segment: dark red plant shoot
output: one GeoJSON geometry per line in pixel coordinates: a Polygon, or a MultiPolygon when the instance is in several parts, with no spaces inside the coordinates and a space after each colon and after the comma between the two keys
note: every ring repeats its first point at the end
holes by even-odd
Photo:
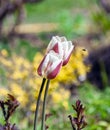
{"type": "Polygon", "coordinates": [[[9,119],[15,111],[18,106],[19,106],[19,102],[15,99],[15,97],[9,94],[8,93],[7,100],[5,101],[0,100],[0,106],[2,110],[3,115],[5,120],[5,125],[4,126],[0,125],[0,130],[18,130],[15,125],[16,124],[11,125],[9,121],[9,119]]]}
{"type": "Polygon", "coordinates": [[[85,129],[85,127],[87,124],[86,120],[85,122],[85,117],[84,113],[85,107],[84,109],[83,103],[82,105],[80,100],[77,100],[76,103],[76,105],[72,105],[73,108],[76,112],[76,117],[72,117],[71,115],[68,116],[70,120],[73,130],[82,130],[84,127],[85,129]]]}

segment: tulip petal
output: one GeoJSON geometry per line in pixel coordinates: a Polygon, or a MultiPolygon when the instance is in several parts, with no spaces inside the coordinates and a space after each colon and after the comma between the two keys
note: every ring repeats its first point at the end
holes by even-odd
{"type": "Polygon", "coordinates": [[[64,37],[60,37],[60,41],[62,42],[67,41],[66,37],[62,36],[64,37]]]}
{"type": "Polygon", "coordinates": [[[65,66],[68,62],[70,58],[71,54],[63,61],[63,66],[65,66]]]}
{"type": "Polygon", "coordinates": [[[46,54],[45,56],[41,62],[39,66],[37,71],[39,75],[44,77],[47,78],[52,79],[56,77],[56,76],[59,72],[62,66],[62,60],[59,56],[58,54],[51,50],[48,54],[47,52],[47,56],[46,54]]]}
{"type": "Polygon", "coordinates": [[[53,37],[52,38],[52,39],[49,44],[47,48],[47,53],[51,50],[52,50],[59,54],[61,58],[63,55],[63,53],[61,40],[59,36],[55,36],[53,37]]]}
{"type": "Polygon", "coordinates": [[[63,50],[64,50],[63,61],[63,66],[67,64],[69,60],[73,50],[74,46],[73,46],[71,41],[65,41],[67,42],[62,42],[63,50]]]}
{"type": "MultiPolygon", "coordinates": [[[[47,48],[47,52],[49,52],[50,50],[53,50],[53,48],[55,48],[55,45],[58,44],[58,42],[60,42],[58,37],[52,37],[52,40],[50,42],[47,48]]],[[[57,51],[59,51],[57,50],[57,51]]],[[[57,48],[58,49],[58,48],[57,48]]],[[[56,52],[56,51],[55,52],[56,52]]]]}
{"type": "Polygon", "coordinates": [[[56,53],[60,53],[59,52],[58,44],[57,44],[53,47],[52,51],[53,49],[56,53]]]}
{"type": "Polygon", "coordinates": [[[52,72],[48,74],[47,78],[50,79],[52,79],[56,77],[60,71],[60,70],[62,66],[62,61],[61,64],[60,62],[58,66],[57,64],[57,66],[52,72]]]}
{"type": "Polygon", "coordinates": [[[46,57],[44,57],[39,66],[37,70],[38,73],[41,77],[42,75],[42,66],[44,62],[45,58],[46,57]]]}
{"type": "Polygon", "coordinates": [[[49,72],[49,73],[53,71],[56,67],[57,65],[58,67],[59,63],[62,63],[62,60],[58,54],[53,51],[50,51],[49,56],[50,62],[52,63],[48,72],[49,72]]]}

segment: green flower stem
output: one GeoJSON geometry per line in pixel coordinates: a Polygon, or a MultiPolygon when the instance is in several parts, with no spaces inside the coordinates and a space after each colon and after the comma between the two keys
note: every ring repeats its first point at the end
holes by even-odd
{"type": "Polygon", "coordinates": [[[45,90],[44,97],[43,106],[42,115],[42,119],[41,130],[45,130],[45,114],[46,102],[47,95],[49,86],[50,80],[48,79],[45,90]]]}
{"type": "Polygon", "coordinates": [[[35,126],[37,126],[38,114],[39,105],[41,96],[45,83],[46,79],[44,78],[43,78],[41,86],[38,97],[36,104],[36,107],[34,121],[34,130],[37,130],[37,127],[35,126]]]}

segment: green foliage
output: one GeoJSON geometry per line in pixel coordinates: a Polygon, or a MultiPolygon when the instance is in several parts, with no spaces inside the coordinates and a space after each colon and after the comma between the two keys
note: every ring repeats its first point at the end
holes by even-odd
{"type": "Polygon", "coordinates": [[[9,52],[10,52],[10,47],[7,40],[5,39],[1,42],[0,40],[0,50],[5,49],[9,52]]]}
{"type": "MultiPolygon", "coordinates": [[[[67,36],[67,38],[74,38],[85,34],[87,31],[88,18],[82,13],[79,14],[74,12],[73,8],[81,7],[82,8],[88,8],[90,5],[88,0],[83,1],[79,0],[77,2],[74,0],[73,1],[69,0],[65,0],[61,1],[57,0],[50,1],[52,0],[44,0],[44,1],[38,4],[35,4],[32,6],[28,4],[27,6],[26,4],[27,16],[27,17],[25,21],[28,22],[32,23],[39,22],[54,22],[59,23],[58,32],[59,33],[67,36]],[[32,13],[35,12],[37,13],[32,13]],[[53,6],[54,5],[56,6],[53,6]]],[[[91,2],[91,6],[93,4],[95,0],[91,2]]]]}
{"type": "Polygon", "coordinates": [[[93,13],[93,20],[96,24],[97,26],[98,24],[98,27],[101,31],[105,33],[110,30],[110,16],[103,11],[102,10],[99,12],[93,13]]]}
{"type": "Polygon", "coordinates": [[[86,32],[87,34],[87,21],[86,17],[81,14],[79,14],[75,15],[75,13],[72,17],[68,11],[64,10],[65,11],[60,12],[60,14],[58,14],[57,18],[57,22],[59,22],[59,26],[58,30],[60,33],[65,35],[69,38],[74,38],[85,34],[86,32]]]}
{"type": "Polygon", "coordinates": [[[33,58],[38,50],[39,50],[39,48],[32,46],[31,43],[26,40],[20,40],[18,44],[15,49],[15,51],[17,54],[21,53],[25,55],[27,59],[29,59],[31,62],[33,59],[33,58]]]}
{"type": "Polygon", "coordinates": [[[110,119],[108,115],[110,115],[110,104],[109,97],[110,93],[110,89],[108,86],[104,91],[100,91],[98,90],[88,83],[85,83],[79,90],[80,95],[80,99],[85,103],[86,109],[86,113],[87,117],[88,125],[87,129],[96,130],[106,130],[104,129],[109,127],[109,125],[110,119]],[[103,124],[106,124],[106,126],[103,126],[103,124]]]}
{"type": "Polygon", "coordinates": [[[65,8],[65,9],[69,9],[72,8],[73,4],[74,3],[70,0],[65,0],[61,1],[57,0],[50,1],[52,0],[44,0],[44,1],[38,4],[29,5],[31,4],[26,5],[27,15],[27,17],[26,21],[33,22],[37,21],[38,22],[52,22],[54,18],[55,18],[58,13],[59,15],[59,12],[65,8]]]}
{"type": "MultiPolygon", "coordinates": [[[[54,22],[54,20],[56,17],[57,16],[61,13],[59,12],[62,12],[66,10],[68,10],[71,15],[71,11],[74,9],[72,8],[90,8],[90,6],[91,6],[97,1],[95,0],[91,0],[93,1],[87,0],[76,0],[78,1],[74,0],[45,0],[43,1],[38,4],[32,4],[34,5],[28,4],[26,6],[27,16],[25,22],[54,22]]],[[[75,14],[73,13],[72,13],[73,16],[75,14]]]]}

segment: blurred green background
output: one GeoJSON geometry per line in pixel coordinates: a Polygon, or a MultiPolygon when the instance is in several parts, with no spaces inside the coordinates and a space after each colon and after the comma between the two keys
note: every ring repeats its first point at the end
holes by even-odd
{"type": "MultiPolygon", "coordinates": [[[[16,2],[20,3],[19,0],[14,1],[8,0],[12,7],[17,7],[10,11],[9,7],[6,11],[4,7],[8,3],[2,0],[0,4],[0,96],[1,100],[6,99],[7,92],[10,93],[16,97],[20,103],[19,107],[11,119],[11,122],[16,124],[19,129],[26,130],[31,130],[33,127],[33,121],[34,117],[35,105],[39,90],[40,85],[42,79],[37,75],[36,71],[39,64],[45,52],[45,49],[52,37],[57,35],[61,36],[65,36],[67,39],[72,41],[75,46],[71,59],[66,68],[62,69],[61,73],[50,85],[49,93],[47,101],[47,106],[46,113],[50,113],[53,115],[45,122],[49,126],[49,130],[68,130],[72,129],[68,116],[69,114],[75,115],[71,105],[75,103],[77,99],[81,100],[85,107],[85,112],[87,124],[88,124],[85,130],[110,130],[110,83],[110,70],[109,68],[110,64],[109,60],[110,56],[110,4],[109,0],[44,0],[37,2],[36,0],[34,3],[28,2],[21,3],[17,5],[16,2]],[[2,16],[3,10],[7,14],[2,16]],[[81,77],[85,77],[83,81],[80,81],[81,77]],[[86,52],[82,51],[83,48],[87,49],[86,52]]],[[[4,119],[1,111],[0,114],[0,124],[4,125],[4,119]]],[[[40,130],[40,125],[41,113],[39,113],[39,123],[38,130],[40,130]]]]}

